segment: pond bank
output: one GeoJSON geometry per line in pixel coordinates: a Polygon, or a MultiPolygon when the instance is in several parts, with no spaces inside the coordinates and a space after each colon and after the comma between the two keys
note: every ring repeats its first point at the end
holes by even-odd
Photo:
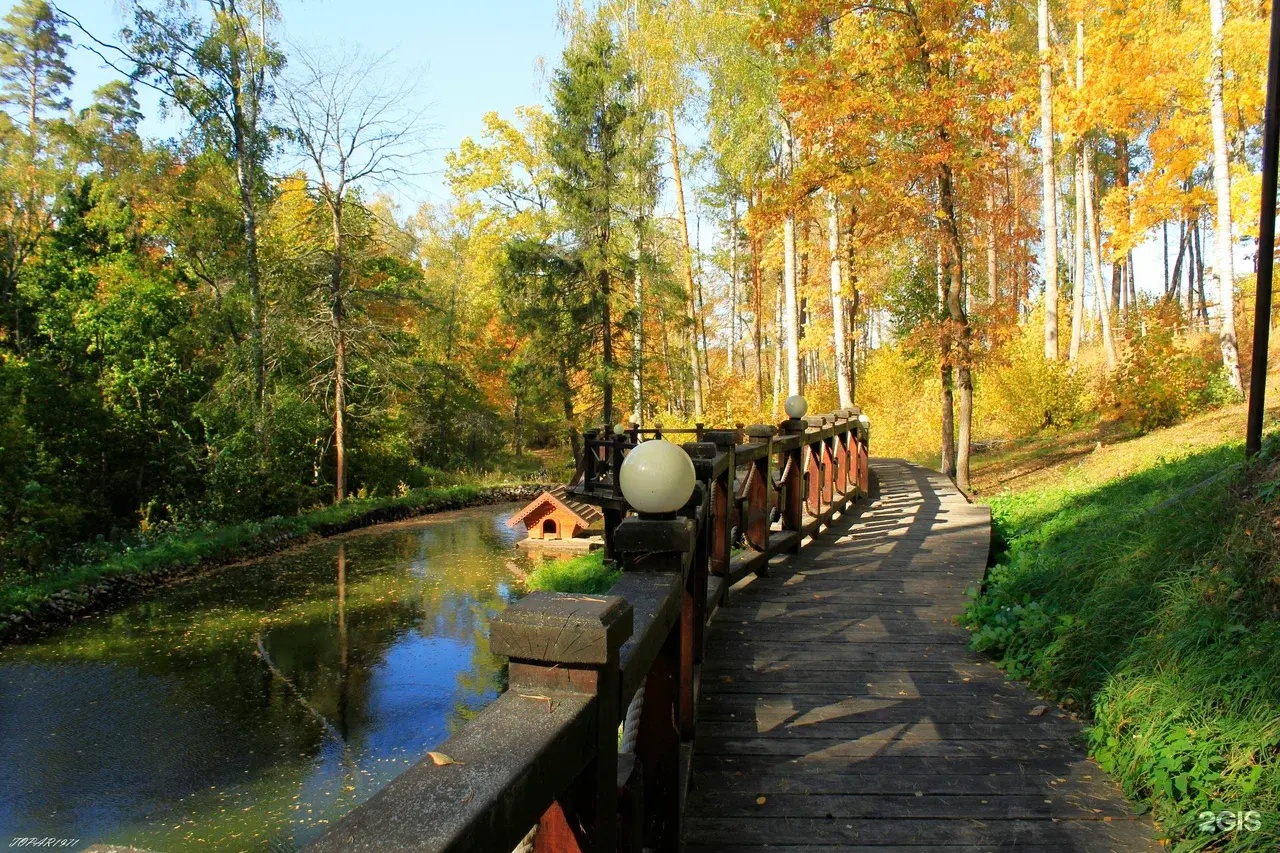
{"type": "Polygon", "coordinates": [[[449,510],[530,499],[545,487],[536,483],[485,487],[460,486],[416,491],[401,497],[350,501],[301,514],[194,532],[163,541],[145,549],[127,551],[101,563],[68,568],[65,572],[38,579],[19,589],[5,589],[0,604],[0,646],[36,638],[65,627],[82,617],[128,604],[161,587],[181,582],[220,568],[360,528],[449,510]]]}

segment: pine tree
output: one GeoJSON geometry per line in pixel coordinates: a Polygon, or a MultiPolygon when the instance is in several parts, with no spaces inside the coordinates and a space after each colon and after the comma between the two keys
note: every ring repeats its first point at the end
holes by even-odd
{"type": "Polygon", "coordinates": [[[38,149],[47,114],[65,112],[71,104],[66,94],[74,75],[66,62],[66,46],[71,39],[60,29],[60,22],[46,0],[23,0],[5,18],[0,40],[0,104],[17,108],[19,124],[25,128],[31,142],[33,159],[38,149]]]}
{"type": "Polygon", "coordinates": [[[74,75],[67,63],[65,46],[69,40],[51,6],[44,0],[22,0],[5,18],[0,33],[0,104],[7,108],[6,123],[11,129],[0,137],[0,144],[5,150],[0,163],[0,227],[4,239],[0,249],[0,338],[21,349],[22,341],[19,313],[14,296],[19,271],[52,226],[52,197],[57,191],[51,152],[52,124],[62,120],[55,115],[68,109],[70,102],[66,93],[74,75]],[[16,137],[20,131],[25,131],[25,144],[19,145],[2,137],[16,137]]]}
{"type": "Polygon", "coordinates": [[[647,119],[637,111],[631,95],[635,82],[632,70],[603,21],[594,21],[564,53],[564,66],[553,81],[553,126],[548,148],[557,172],[552,193],[569,230],[585,276],[584,294],[599,318],[600,365],[597,373],[602,392],[602,416],[605,423],[614,421],[613,396],[615,367],[613,301],[614,283],[627,263],[628,243],[620,232],[627,219],[628,199],[637,183],[630,178],[638,172],[653,172],[653,147],[630,144],[646,135],[634,131],[634,125],[647,119]]]}

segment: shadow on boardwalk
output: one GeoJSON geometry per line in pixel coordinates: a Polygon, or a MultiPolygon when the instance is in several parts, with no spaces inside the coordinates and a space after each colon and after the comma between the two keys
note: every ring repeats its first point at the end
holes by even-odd
{"type": "Polygon", "coordinates": [[[795,851],[888,850],[1131,851],[1157,849],[1151,822],[1134,816],[1118,790],[1085,754],[1077,724],[1041,704],[1025,687],[1007,682],[995,667],[967,648],[967,633],[954,622],[965,605],[965,588],[982,577],[990,539],[990,510],[969,504],[942,475],[899,460],[873,460],[877,491],[860,512],[840,521],[784,566],[735,590],[713,622],[704,660],[692,783],[685,814],[684,844],[688,852],[781,848],[795,851]]]}

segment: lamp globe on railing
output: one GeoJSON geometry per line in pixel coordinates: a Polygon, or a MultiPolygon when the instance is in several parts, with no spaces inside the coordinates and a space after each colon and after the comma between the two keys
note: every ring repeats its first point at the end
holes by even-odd
{"type": "Polygon", "coordinates": [[[614,425],[613,430],[614,435],[620,437],[624,435],[626,431],[625,424],[619,423],[614,425]]]}
{"type": "Polygon", "coordinates": [[[864,413],[858,416],[859,421],[863,427],[869,427],[870,420],[868,416],[864,413]]]}
{"type": "Polygon", "coordinates": [[[784,409],[790,419],[797,420],[803,417],[807,411],[808,407],[807,401],[803,395],[791,395],[784,402],[784,409]]]}
{"type": "Polygon", "coordinates": [[[692,460],[682,448],[664,439],[657,439],[640,443],[628,453],[620,468],[619,485],[628,504],[638,512],[648,514],[674,513],[685,505],[694,491],[696,475],[692,460]]]}

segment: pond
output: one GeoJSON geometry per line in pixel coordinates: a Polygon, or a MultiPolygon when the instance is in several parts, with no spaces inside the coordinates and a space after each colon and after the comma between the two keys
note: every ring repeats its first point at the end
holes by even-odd
{"type": "Polygon", "coordinates": [[[90,619],[41,642],[0,650],[0,837],[59,837],[169,851],[190,849],[290,850],[306,843],[421,757],[501,691],[503,674],[488,646],[488,622],[515,597],[515,574],[529,565],[512,547],[524,528],[507,529],[506,522],[519,507],[501,506],[460,511],[356,532],[213,573],[118,612],[90,619]]]}

